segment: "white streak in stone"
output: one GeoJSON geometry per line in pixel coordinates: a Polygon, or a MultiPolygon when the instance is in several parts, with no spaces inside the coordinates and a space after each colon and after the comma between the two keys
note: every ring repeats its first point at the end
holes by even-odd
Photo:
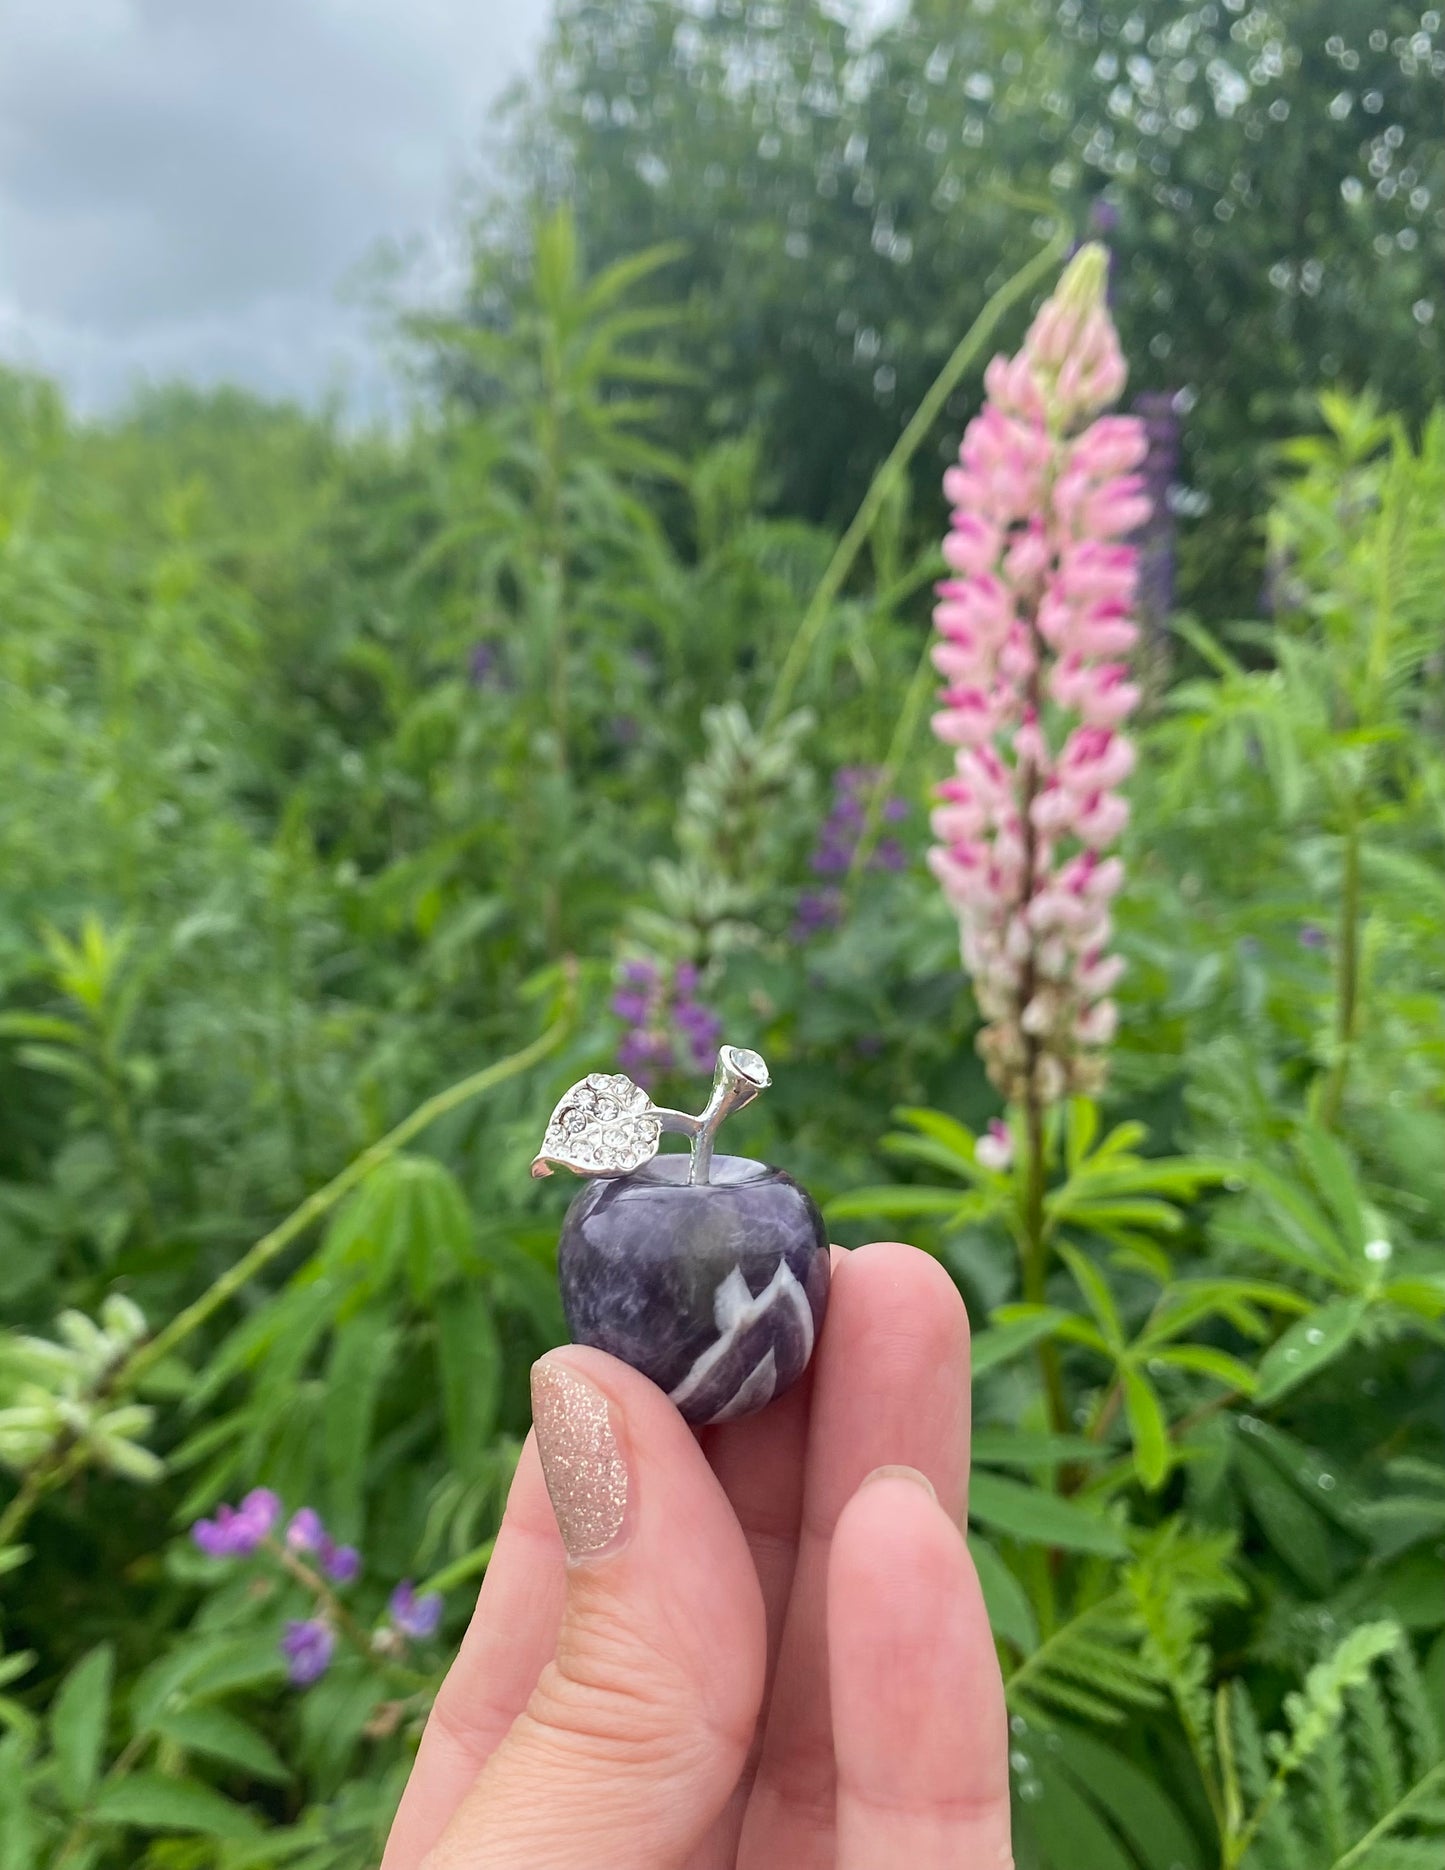
{"type": "Polygon", "coordinates": [[[772,1400],[777,1384],[777,1370],[774,1350],[770,1346],[764,1356],[744,1380],[728,1403],[710,1419],[710,1425],[732,1420],[759,1410],[772,1400]]]}
{"type": "MultiPolygon", "coordinates": [[[[701,1390],[719,1363],[729,1354],[740,1335],[765,1317],[775,1306],[795,1310],[803,1341],[802,1368],[811,1356],[814,1337],[813,1315],[806,1294],[785,1261],[781,1259],[770,1283],[754,1298],[739,1268],[734,1268],[718,1286],[714,1299],[715,1318],[720,1334],[668,1395],[680,1409],[701,1390]]],[[[739,1386],[722,1413],[711,1418],[717,1422],[761,1407],[771,1399],[778,1376],[772,1348],[739,1386]]]]}

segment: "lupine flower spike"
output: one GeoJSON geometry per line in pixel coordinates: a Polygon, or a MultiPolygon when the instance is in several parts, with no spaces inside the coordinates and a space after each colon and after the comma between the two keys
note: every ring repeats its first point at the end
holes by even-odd
{"type": "Polygon", "coordinates": [[[953,574],[938,587],[934,660],[946,683],[933,730],[954,752],[954,772],[939,788],[930,863],[960,921],[962,954],[986,1023],[978,1043],[992,1078],[1007,1099],[1036,1106],[1099,1089],[1117,1015],[1110,994],[1123,964],[1110,954],[1110,906],[1124,875],[1119,859],[1106,855],[1129,816],[1119,788],[1132,769],[1135,753],[1120,728],[1139,700],[1126,660],[1138,637],[1133,617],[1138,553],[1127,542],[1151,511],[1137,470],[1146,452],[1145,428],[1136,418],[1100,415],[1125,387],[1125,366],[1106,304],[1107,258],[1103,247],[1089,244],[1075,257],[1014,358],[996,357],[986,372],[986,405],[969,426],[943,485],[954,512],[942,552],[953,574]]]}
{"type": "Polygon", "coordinates": [[[696,999],[701,977],[693,963],[681,962],[669,968],[645,956],[627,961],[622,967],[620,984],[612,1000],[612,1011],[628,1027],[616,1052],[619,1067],[646,1088],[659,1073],[680,1069],[710,1070],[716,1057],[722,1022],[714,1012],[696,999]]]}

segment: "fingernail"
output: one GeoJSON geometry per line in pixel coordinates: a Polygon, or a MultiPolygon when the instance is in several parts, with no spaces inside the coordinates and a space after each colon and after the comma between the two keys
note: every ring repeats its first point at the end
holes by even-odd
{"type": "Polygon", "coordinates": [[[547,1357],[532,1366],[531,1383],[534,1425],[543,1473],[564,1545],[570,1560],[598,1556],[616,1545],[623,1528],[628,1500],[628,1471],[613,1430],[610,1402],[600,1389],[566,1365],[547,1357]]]}
{"type": "Polygon", "coordinates": [[[871,1471],[861,1485],[866,1486],[877,1480],[891,1478],[908,1481],[923,1488],[936,1502],[937,1496],[935,1488],[926,1475],[916,1468],[905,1465],[882,1465],[871,1471]]]}

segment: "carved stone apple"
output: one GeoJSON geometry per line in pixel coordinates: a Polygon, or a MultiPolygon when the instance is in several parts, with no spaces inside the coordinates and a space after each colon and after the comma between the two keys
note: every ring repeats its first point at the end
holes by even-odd
{"type": "Polygon", "coordinates": [[[627,1078],[598,1073],[567,1093],[557,1107],[533,1172],[546,1174],[553,1161],[593,1177],[567,1210],[559,1246],[559,1276],[564,1310],[573,1339],[616,1355],[658,1383],[688,1421],[701,1426],[753,1414],[791,1386],[806,1368],[823,1323],[829,1286],[830,1252],[822,1216],[806,1191],[784,1172],[746,1158],[712,1155],[712,1140],[722,1117],[754,1098],[770,1081],[757,1053],[724,1046],[710,1103],[701,1117],[656,1108],[627,1078]],[[691,1156],[655,1154],[663,1130],[689,1135],[691,1156]]]}

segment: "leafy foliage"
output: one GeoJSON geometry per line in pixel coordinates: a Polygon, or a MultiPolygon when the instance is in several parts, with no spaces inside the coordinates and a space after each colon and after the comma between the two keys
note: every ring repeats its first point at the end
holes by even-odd
{"type": "Polygon", "coordinates": [[[1445,1041],[1442,957],[1445,418],[1420,413],[1440,384],[1434,290],[1439,166],[1419,116],[1440,28],[1394,7],[1377,46],[1347,7],[916,8],[866,49],[821,7],[692,8],[565,6],[525,153],[549,200],[484,239],[464,303],[408,327],[432,401],[403,435],[368,436],[231,393],[154,392],[108,425],[76,423],[45,384],[0,376],[0,1314],[0,1869],[363,1870],[374,1862],[471,1587],[485,1569],[527,1417],[526,1368],[562,1331],[552,1260],[562,1196],[525,1172],[558,1095],[616,1062],[615,969],[638,952],[695,972],[698,998],[777,1068],[756,1146],[814,1187],[844,1241],[895,1224],[949,1268],[972,1307],[975,1441],[969,1536],[1009,1687],[1021,1865],[1119,1870],[1409,1870],[1441,1860],[1445,1528],[1445,1041]],[[1016,1115],[998,1131],[947,912],[921,865],[870,865],[886,800],[916,857],[930,782],[920,621],[935,564],[930,424],[898,427],[960,340],[961,310],[1040,243],[1045,193],[1082,218],[1100,190],[1118,215],[1116,307],[1145,382],[1201,392],[1190,419],[1194,617],[1173,619],[1141,754],[1117,939],[1129,958],[1110,1104],[1058,1110],[1034,1152],[1016,1115]],[[302,1550],[258,1531],[246,1563],[198,1549],[186,1529],[268,1490],[329,1529],[302,1550]],[[873,802],[850,869],[817,873],[819,820],[838,771],[873,802]],[[336,1647],[314,1685],[287,1682],[287,1630],[324,1617],[336,1647]],[[386,1593],[446,1600],[436,1643],[386,1593]],[[832,518],[895,448],[841,541],[832,518]],[[1271,614],[1253,615],[1255,542],[1271,614]]]}

